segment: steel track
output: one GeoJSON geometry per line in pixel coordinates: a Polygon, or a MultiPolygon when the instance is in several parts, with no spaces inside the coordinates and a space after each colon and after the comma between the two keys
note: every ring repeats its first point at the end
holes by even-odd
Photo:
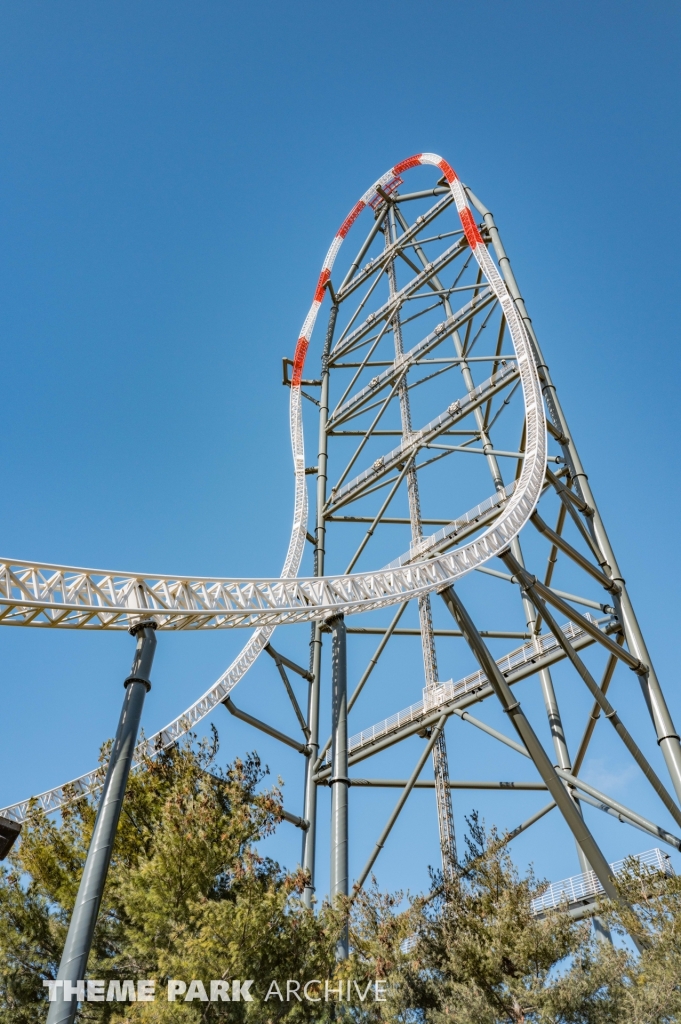
{"type": "MultiPolygon", "coordinates": [[[[137,747],[136,762],[172,744],[221,702],[250,668],[271,637],[275,626],[326,619],[330,614],[363,612],[424,596],[448,586],[508,548],[527,523],[541,495],[546,469],[546,422],[534,348],[515,303],[482,238],[468,204],[465,189],[450,165],[438,155],[423,153],[400,162],[379,178],[354,206],[335,235],[321,269],[314,298],[295,347],[290,403],[290,427],[295,483],[293,526],[280,579],[196,578],[87,569],[21,560],[0,561],[0,624],[52,628],[124,630],[151,613],[161,631],[257,627],[242,650],[216,683],[178,718],[137,747]],[[515,362],[500,369],[487,381],[449,405],[436,420],[415,432],[331,498],[339,507],[442,432],[489,399],[515,376],[522,388],[526,430],[525,454],[519,479],[502,493],[497,493],[384,568],[372,572],[320,577],[298,577],[307,533],[308,509],[304,446],[301,384],[306,355],[335,261],[344,240],[359,215],[380,194],[376,191],[399,175],[422,164],[438,168],[445,176],[466,237],[450,248],[469,246],[484,281],[473,305],[498,300],[514,347],[515,362]],[[475,531],[476,535],[450,551],[443,550],[475,531]]],[[[36,797],[37,804],[48,812],[100,784],[97,770],[36,797]]],[[[437,262],[425,266],[408,287],[413,291],[429,281],[438,270],[437,262]]],[[[2,815],[22,821],[30,809],[28,800],[0,810],[2,815]]],[[[390,317],[391,309],[404,298],[401,290],[370,321],[390,317]]],[[[358,326],[343,344],[347,348],[366,324],[358,326]]],[[[447,321],[436,328],[435,335],[452,329],[447,321]]],[[[452,320],[466,316],[466,306],[452,320]]],[[[428,338],[418,347],[427,350],[428,338]]]]}

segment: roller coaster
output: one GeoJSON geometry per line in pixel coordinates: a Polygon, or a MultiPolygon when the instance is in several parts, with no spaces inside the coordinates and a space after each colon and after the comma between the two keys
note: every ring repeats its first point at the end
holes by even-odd
{"type": "MultiPolygon", "coordinates": [[[[331,898],[354,895],[362,887],[411,791],[426,786],[435,791],[443,872],[453,871],[457,854],[451,794],[458,788],[545,789],[552,799],[511,833],[516,836],[557,806],[575,839],[582,874],[595,892],[619,899],[610,867],[582,815],[586,803],[679,850],[681,841],[673,832],[583,781],[579,773],[600,716],[610,723],[673,821],[681,827],[681,746],[627,590],[493,216],[440,155],[422,152],[391,167],[358,200],[332,239],[292,359],[285,359],[283,381],[290,389],[290,429],[294,475],[293,526],[280,578],[257,579],[151,575],[0,559],[0,625],[73,630],[129,630],[137,639],[135,662],[126,682],[126,700],[106,775],[99,769],[0,811],[9,843],[36,807],[50,813],[83,795],[101,792],[99,817],[58,976],[64,982],[82,978],[129,769],[169,747],[222,703],[233,714],[304,754],[304,815],[284,815],[303,831],[302,865],[308,873],[307,904],[314,900],[318,787],[331,786],[331,898]],[[164,729],[138,744],[138,727],[157,637],[166,630],[252,629],[244,648],[212,687],[164,729]],[[423,665],[422,699],[348,738],[348,715],[371,676],[380,677],[382,652],[401,635],[420,646],[423,665]],[[453,716],[534,762],[537,783],[451,781],[444,727],[453,716]],[[275,660],[300,726],[299,740],[237,708],[230,694],[264,651],[275,660]],[[348,869],[348,791],[355,786],[397,787],[401,794],[360,876],[351,886],[348,869]],[[631,735],[606,696],[617,666],[629,668],[637,679],[672,786],[673,796],[631,735]],[[550,669],[564,661],[588,689],[594,704],[579,745],[570,752],[550,669]],[[416,734],[426,742],[408,779],[362,779],[349,775],[352,766],[416,734]],[[553,749],[547,754],[516,696],[515,683],[536,677],[550,725],[553,749]],[[352,695],[347,690],[347,645],[353,633],[382,637],[352,695]],[[275,628],[310,623],[310,666],[272,647],[275,628]],[[456,640],[477,667],[456,681],[440,679],[444,641],[456,640]],[[487,590],[484,602],[494,628],[478,628],[462,598],[464,576],[487,590]],[[500,702],[516,735],[507,735],[471,715],[467,708],[490,699],[500,702]],[[329,315],[315,377],[304,377],[319,311],[328,299],[329,315]],[[319,420],[316,464],[305,465],[304,420],[319,420]],[[323,691],[332,697],[330,740],[320,743],[320,702],[323,691]],[[287,672],[306,680],[307,711],[302,710],[287,672]],[[589,647],[605,659],[597,680],[581,654],[589,647]],[[343,264],[347,242],[365,221],[365,235],[343,264]],[[556,565],[562,566],[570,591],[555,588],[556,565]],[[501,655],[491,648],[511,639],[523,642],[501,655]],[[331,669],[325,672],[321,651],[330,637],[331,669]],[[309,523],[309,489],[316,498],[313,533],[309,523]],[[312,574],[299,575],[310,545],[312,574]],[[419,778],[430,757],[434,779],[419,778]],[[404,187],[409,174],[418,180],[413,192],[404,187]],[[379,612],[391,608],[393,617],[385,623],[379,612]]],[[[76,998],[51,1003],[49,1023],[74,1020],[76,998]]],[[[446,662],[463,667],[465,656],[446,654],[446,662]]],[[[339,958],[348,954],[347,935],[339,942],[339,958]]]]}

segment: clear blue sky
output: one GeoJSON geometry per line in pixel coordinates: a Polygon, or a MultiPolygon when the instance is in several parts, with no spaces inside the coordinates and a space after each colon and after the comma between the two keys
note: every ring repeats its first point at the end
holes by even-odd
{"type": "MultiPolygon", "coordinates": [[[[643,623],[670,704],[681,725],[678,655],[679,363],[679,8],[670,2],[477,2],[296,4],[105,0],[56,4],[28,1],[0,6],[1,220],[0,317],[3,393],[1,555],[124,569],[234,575],[277,574],[289,536],[292,489],[286,390],[280,384],[281,356],[291,355],[328,242],[349,208],[372,180],[398,160],[422,149],[443,153],[496,215],[643,623]]],[[[78,635],[6,628],[0,630],[3,701],[0,800],[5,805],[93,768],[100,744],[114,730],[133,647],[127,635],[78,635]]],[[[245,635],[162,635],[143,725],[152,733],[183,709],[220,674],[245,635]]],[[[377,875],[384,886],[426,885],[425,864],[438,860],[432,797],[418,793],[410,818],[396,828],[377,875]]],[[[286,804],[299,812],[299,764],[217,711],[225,759],[257,745],[274,771],[286,778],[286,804]]],[[[514,851],[553,878],[577,871],[576,857],[555,819],[549,818],[514,851]]],[[[626,757],[606,743],[602,760],[584,769],[666,825],[670,820],[629,777],[626,757]]],[[[352,870],[356,875],[396,793],[355,797],[352,870]]],[[[489,822],[512,826],[541,804],[541,793],[455,800],[457,828],[477,801],[489,822]]],[[[257,667],[234,696],[252,709],[281,707],[270,664],[257,667]]],[[[662,769],[633,678],[616,692],[618,708],[662,769]]],[[[604,850],[611,859],[655,845],[643,834],[598,821],[604,850]]],[[[268,850],[292,867],[298,855],[299,834],[284,823],[268,850]]],[[[502,757],[488,776],[532,778],[530,768],[502,757]]],[[[294,650],[299,639],[279,632],[278,646],[294,650]]],[[[351,658],[351,672],[360,671],[364,650],[351,658]]],[[[320,848],[321,886],[325,885],[326,852],[320,848]]]]}

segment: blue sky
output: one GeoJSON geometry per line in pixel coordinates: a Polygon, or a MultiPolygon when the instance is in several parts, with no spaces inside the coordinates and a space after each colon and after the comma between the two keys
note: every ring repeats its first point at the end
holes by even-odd
{"type": "MultiPolygon", "coordinates": [[[[555,2],[276,4],[110,2],[26,3],[0,7],[1,250],[0,285],[4,419],[0,508],[3,556],[126,569],[246,576],[278,573],[287,546],[292,498],[287,391],[280,382],[282,356],[291,355],[330,238],[354,201],[381,172],[413,151],[439,151],[495,213],[631,591],[676,722],[681,723],[678,659],[679,357],[678,300],[679,12],[673,3],[555,2]]],[[[78,635],[6,628],[0,630],[4,709],[0,801],[5,805],[93,768],[100,744],[114,730],[133,646],[126,635],[78,635]]],[[[183,709],[219,675],[246,637],[226,634],[161,636],[143,726],[152,733],[183,709]]],[[[417,794],[411,816],[397,827],[377,873],[382,886],[426,885],[426,864],[438,860],[431,795],[417,794]]],[[[551,816],[514,847],[519,860],[554,878],[577,871],[576,857],[551,816]]],[[[225,760],[256,745],[274,772],[285,777],[287,806],[299,812],[299,763],[217,711],[225,760]]],[[[666,825],[670,822],[631,777],[618,749],[605,740],[590,770],[666,825]]],[[[354,875],[397,795],[359,794],[353,807],[354,875]]],[[[282,706],[270,665],[257,666],[234,697],[253,711],[266,702],[275,718],[282,706]]],[[[487,821],[512,826],[541,804],[541,793],[479,800],[487,821]]],[[[637,690],[623,682],[616,693],[618,709],[663,772],[637,690]]],[[[648,837],[606,821],[598,834],[610,859],[655,845],[648,837]]],[[[298,859],[299,833],[283,824],[269,851],[291,866],[298,859]]],[[[503,754],[489,775],[533,777],[503,754]]],[[[476,800],[470,794],[454,800],[458,829],[476,800]]],[[[302,650],[300,634],[279,632],[277,647],[302,650]]],[[[369,647],[351,654],[351,673],[359,673],[369,647]]],[[[320,886],[324,885],[327,853],[320,846],[320,886]]]]}

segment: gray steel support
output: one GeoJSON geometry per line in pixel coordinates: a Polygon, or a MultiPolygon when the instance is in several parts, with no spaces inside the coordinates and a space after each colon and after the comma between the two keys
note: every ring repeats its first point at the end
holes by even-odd
{"type": "Polygon", "coordinates": [[[303,836],[302,844],[301,865],[307,876],[303,897],[303,902],[307,908],[312,909],[315,887],[316,833],[317,825],[317,784],[313,776],[314,764],[318,757],[319,739],[320,680],[321,666],[322,636],[320,623],[314,623],[312,661],[314,679],[309,688],[308,715],[307,719],[309,734],[308,744],[310,755],[306,762],[304,788],[304,808],[303,815],[309,824],[303,836]]]}
{"type": "MultiPolygon", "coordinates": [[[[571,762],[559,707],[549,667],[539,670],[539,678],[550,730],[556,759],[556,767],[571,772],[571,762]]],[[[533,634],[537,634],[540,618],[524,590],[520,592],[528,628],[533,634]]],[[[593,922],[594,931],[598,938],[612,942],[611,934],[605,922],[599,917],[594,917],[593,922]]],[[[580,845],[576,843],[576,849],[581,871],[585,872],[593,870],[580,845]]],[[[524,567],[519,540],[515,537],[512,547],[514,557],[524,567]]],[[[567,789],[579,813],[583,816],[581,806],[575,798],[575,790],[567,789]]],[[[558,536],[551,532],[554,539],[558,536]]]]}
{"type": "Polygon", "coordinates": [[[551,801],[507,834],[505,841],[507,843],[529,828],[553,809],[556,805],[554,801],[551,801]]]}
{"type": "MultiPolygon", "coordinates": [[[[451,874],[457,861],[455,831],[451,792],[448,786],[449,774],[447,751],[444,733],[439,729],[436,744],[432,747],[442,864],[445,874],[451,874]]],[[[431,598],[429,594],[417,599],[426,689],[433,689],[438,683],[438,668],[433,628],[431,598]]],[[[413,461],[406,465],[408,503],[413,546],[423,539],[418,477],[413,461]]],[[[410,440],[413,432],[406,372],[399,383],[399,396],[402,432],[406,441],[410,440]]],[[[385,222],[385,239],[386,249],[397,237],[394,206],[388,202],[388,216],[385,222]]],[[[400,359],[403,354],[403,345],[399,309],[395,313],[392,326],[396,359],[400,359]]],[[[398,293],[394,259],[390,259],[387,266],[391,298],[398,293]]]]}
{"type": "MultiPolygon", "coordinates": [[[[301,863],[308,879],[303,896],[304,903],[308,908],[312,907],[315,888],[315,873],[317,814],[317,785],[314,779],[315,766],[319,750],[319,719],[321,676],[322,633],[320,623],[315,623],[312,628],[312,678],[309,691],[307,720],[309,756],[306,763],[304,787],[304,817],[310,824],[303,836],[301,863]]],[[[314,571],[317,576],[324,574],[326,524],[323,512],[326,500],[328,465],[328,442],[327,425],[329,410],[329,353],[333,338],[339,306],[334,302],[331,309],[322,357],[317,471],[316,540],[314,571]]]]}
{"type": "MultiPolygon", "coordinates": [[[[377,663],[390,638],[396,632],[395,628],[407,606],[409,602],[404,602],[398,609],[389,627],[383,631],[384,635],[360,680],[348,701],[348,714],[362,691],[364,686],[377,663]]],[[[332,737],[329,738],[321,750],[314,766],[314,772],[317,773],[332,742],[332,737]]],[[[357,631],[346,628],[346,633],[349,634],[357,631]]],[[[416,634],[420,636],[420,631],[416,634]]]]}
{"type": "MultiPolygon", "coordinates": [[[[557,768],[556,772],[568,786],[580,791],[589,797],[589,802],[605,812],[613,815],[620,820],[644,831],[677,849],[681,849],[681,840],[664,829],[586,783],[567,770],[557,768]]],[[[455,709],[452,713],[457,714],[463,720],[489,734],[500,742],[526,757],[531,759],[529,753],[522,745],[466,713],[455,709]]],[[[577,795],[577,800],[582,797],[577,795]]]]}
{"type": "MultiPolygon", "coordinates": [[[[347,897],[349,892],[348,841],[348,791],[349,787],[348,768],[347,717],[347,675],[346,634],[344,618],[340,615],[327,621],[332,631],[332,772],[329,782],[331,788],[331,858],[330,895],[333,903],[339,897],[347,897]]],[[[337,944],[336,955],[338,960],[347,959],[349,951],[348,944],[347,923],[337,944]]]]}
{"type": "Polygon", "coordinates": [[[482,216],[495,252],[502,275],[536,350],[543,392],[552,419],[561,436],[560,443],[580,496],[593,511],[587,518],[587,523],[602,554],[602,568],[621,589],[614,599],[629,649],[647,668],[647,672],[639,678],[644,696],[668,770],[678,798],[681,802],[681,743],[667,705],[631,601],[575,444],[571,435],[546,363],[542,353],[492,214],[468,188],[469,199],[482,216]]]}
{"type": "Polygon", "coordinates": [[[280,812],[282,819],[294,825],[304,831],[306,831],[309,827],[309,822],[303,818],[297,815],[291,813],[282,808],[280,812]]]}
{"type": "Polygon", "coordinates": [[[155,631],[156,623],[144,621],[129,630],[138,639],[130,676],[124,681],[125,695],[117,731],[112,747],[96,820],[63,951],[57,979],[56,1001],[50,1003],[47,1024],[73,1024],[78,1008],[77,982],[84,982],[87,964],[107,875],[129,773],[134,753],[145,696],[151,686],[150,676],[156,644],[155,631]]]}
{"type": "MultiPolygon", "coordinates": [[[[567,770],[571,768],[570,760],[561,717],[549,667],[539,669],[539,677],[555,753],[557,766],[567,770]]],[[[534,606],[525,593],[520,592],[528,630],[535,638],[538,632],[537,625],[537,617],[534,606]]],[[[519,539],[516,537],[511,545],[514,556],[520,564],[524,565],[519,539]]]]}
{"type": "Polygon", "coordinates": [[[500,556],[518,579],[521,585],[542,615],[546,623],[579,675],[585,683],[593,696],[659,797],[676,822],[681,826],[681,811],[624,725],[614,708],[602,692],[579,656],[565,639],[564,635],[548,608],[538,595],[538,589],[535,585],[531,576],[525,572],[509,551],[500,556]]]}
{"type": "MultiPolygon", "coordinates": [[[[601,711],[600,704],[596,701],[593,706],[581,741],[579,745],[575,756],[573,769],[576,775],[579,772],[585,756],[601,711]]],[[[617,664],[617,659],[611,655],[604,671],[600,684],[600,688],[603,694],[607,692],[617,664]]],[[[624,643],[624,637],[620,634],[619,640],[624,643]]]]}
{"type": "MultiPolygon", "coordinates": [[[[531,726],[503,675],[479,634],[467,611],[452,587],[448,587],[440,593],[445,604],[461,629],[470,648],[490,682],[504,710],[510,717],[513,725],[579,846],[600,882],[607,896],[616,903],[623,905],[614,883],[609,866],[531,726]]],[[[640,944],[633,934],[632,939],[640,949],[640,944]]],[[[632,909],[625,904],[627,910],[632,909]]]]}
{"type": "Polygon", "coordinates": [[[310,753],[307,745],[296,740],[281,732],[275,728],[255,717],[243,711],[237,707],[228,695],[222,702],[231,715],[259,730],[267,734],[300,753],[307,756],[310,753]]]}
{"type": "MultiPolygon", "coordinates": [[[[393,810],[363,869],[353,887],[353,898],[360,891],[389,835],[400,813],[413,789],[428,758],[435,747],[445,725],[447,716],[443,714],[436,725],[426,746],[422,752],[410,777],[405,784],[397,781],[397,785],[404,785],[404,789],[393,810]]],[[[431,784],[435,786],[435,781],[431,784]]]]}
{"type": "MultiPolygon", "coordinates": [[[[491,781],[474,781],[450,780],[447,785],[453,789],[475,790],[532,791],[541,791],[546,790],[545,784],[541,782],[491,781]]],[[[350,781],[351,786],[357,787],[404,788],[410,784],[410,780],[400,779],[365,779],[352,777],[350,781]]],[[[426,788],[431,789],[435,787],[435,780],[419,780],[413,782],[412,788],[426,788]]],[[[446,720],[449,716],[443,715],[446,720]]]]}

